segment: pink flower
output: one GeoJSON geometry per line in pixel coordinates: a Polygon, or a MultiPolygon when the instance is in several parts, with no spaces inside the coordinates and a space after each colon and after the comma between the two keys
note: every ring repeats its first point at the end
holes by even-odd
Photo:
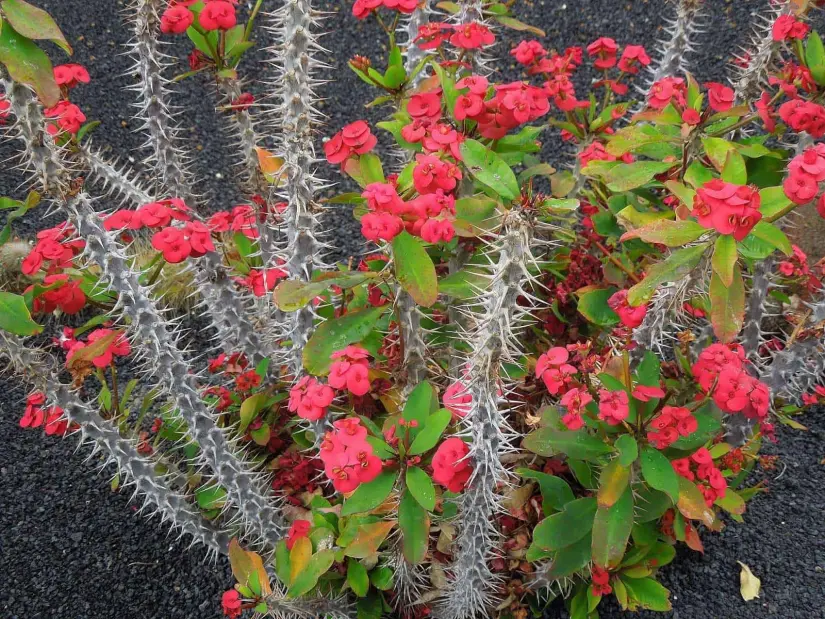
{"type": "Polygon", "coordinates": [[[674,100],[682,107],[685,105],[685,99],[686,87],[683,78],[667,77],[654,83],[651,87],[649,92],[648,103],[654,109],[661,110],[674,100]]]}
{"type": "Polygon", "coordinates": [[[496,41],[493,33],[485,26],[474,22],[466,24],[455,26],[453,34],[450,37],[450,43],[454,46],[463,49],[477,49],[481,47],[491,45],[496,41]]]}
{"type": "Polygon", "coordinates": [[[609,391],[605,389],[599,389],[599,418],[611,425],[617,425],[629,416],[629,401],[628,394],[624,391],[609,391]]]}
{"type": "Polygon", "coordinates": [[[65,64],[54,67],[53,71],[56,83],[60,86],[65,86],[72,89],[80,83],[89,84],[90,78],[88,71],[82,65],[76,64],[65,64]]]}
{"type": "Polygon", "coordinates": [[[536,376],[541,378],[550,394],[557,395],[563,391],[566,385],[570,383],[577,370],[574,366],[567,363],[569,356],[567,349],[560,347],[554,347],[539,357],[536,367],[536,376]]]}
{"type": "Polygon", "coordinates": [[[223,592],[221,603],[224,615],[231,619],[236,619],[241,616],[242,611],[241,609],[242,603],[239,592],[234,589],[223,592]]]}
{"type": "Polygon", "coordinates": [[[665,394],[664,390],[659,386],[653,386],[637,385],[632,392],[632,396],[636,399],[643,402],[647,402],[651,399],[656,398],[663,398],[665,394]]]}
{"type": "Polygon", "coordinates": [[[453,416],[453,420],[460,417],[464,417],[469,412],[472,401],[472,396],[467,390],[465,385],[460,381],[455,381],[446,389],[442,398],[442,402],[445,408],[451,412],[453,416]]]}
{"type": "Polygon", "coordinates": [[[773,41],[778,42],[793,39],[804,39],[810,29],[808,25],[800,21],[795,16],[788,14],[778,16],[772,27],[772,35],[773,41]]]}
{"type": "Polygon", "coordinates": [[[427,119],[434,121],[438,120],[441,116],[441,98],[440,94],[432,92],[421,93],[413,94],[407,102],[406,107],[407,111],[413,119],[427,119]]]}
{"type": "Polygon", "coordinates": [[[192,246],[186,239],[183,230],[173,227],[169,227],[155,233],[151,239],[151,243],[154,248],[162,253],[165,260],[171,264],[180,263],[190,256],[192,250],[192,246]]]}
{"type": "Polygon", "coordinates": [[[443,486],[449,491],[457,493],[463,491],[472,473],[471,463],[466,457],[469,453],[469,447],[464,441],[456,437],[452,437],[443,441],[432,458],[433,474],[433,481],[443,486]]]}
{"type": "Polygon", "coordinates": [[[295,413],[301,418],[311,421],[317,421],[326,415],[328,406],[333,402],[335,396],[332,388],[319,382],[315,377],[305,376],[290,390],[288,410],[295,413]]]}
{"type": "Polygon", "coordinates": [[[518,46],[512,49],[510,53],[520,64],[526,65],[530,65],[536,60],[547,54],[541,43],[535,40],[528,41],[521,41],[518,46]]]}
{"type": "Polygon", "coordinates": [[[368,351],[358,346],[348,346],[344,349],[333,353],[330,357],[335,361],[331,364],[328,380],[329,385],[337,390],[346,389],[355,396],[362,396],[369,392],[371,387],[369,377],[368,351]]]}
{"type": "Polygon", "coordinates": [[[681,117],[684,122],[689,125],[694,126],[699,124],[701,120],[700,114],[695,110],[691,108],[686,108],[683,112],[681,117]]]}
{"type": "Polygon", "coordinates": [[[721,371],[727,367],[733,367],[740,370],[744,365],[745,361],[744,349],[739,345],[728,345],[717,343],[707,347],[700,353],[696,363],[692,366],[691,371],[694,378],[705,392],[709,391],[721,371]]]}
{"type": "Polygon", "coordinates": [[[759,192],[755,186],[731,184],[719,179],[714,179],[707,182],[698,190],[694,199],[693,212],[699,224],[708,229],[714,229],[721,234],[731,234],[738,241],[742,241],[762,218],[759,208],[761,203],[759,192]]]}
{"type": "Polygon", "coordinates": [[[651,61],[643,46],[635,45],[627,45],[624,50],[618,64],[618,68],[623,72],[635,75],[639,72],[640,67],[645,67],[649,65],[651,61]]]}

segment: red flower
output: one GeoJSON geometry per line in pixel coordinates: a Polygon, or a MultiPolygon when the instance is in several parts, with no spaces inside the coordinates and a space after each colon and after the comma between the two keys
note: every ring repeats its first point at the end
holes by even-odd
{"type": "Polygon", "coordinates": [[[346,389],[355,396],[364,396],[370,389],[368,351],[358,346],[348,346],[344,349],[334,353],[330,356],[334,361],[331,366],[328,381],[329,385],[336,389],[346,389]]]}
{"type": "Polygon", "coordinates": [[[224,614],[231,619],[235,619],[241,615],[241,609],[242,603],[240,595],[238,591],[234,589],[225,591],[222,596],[222,610],[224,614]]]}
{"type": "Polygon", "coordinates": [[[694,126],[699,124],[701,120],[700,114],[695,110],[691,108],[686,108],[683,112],[681,117],[684,122],[689,125],[694,126]]]}
{"type": "Polygon", "coordinates": [[[511,50],[510,54],[521,64],[526,65],[530,65],[536,60],[547,54],[541,43],[535,40],[528,41],[521,41],[518,46],[511,50]]]}
{"type": "Polygon", "coordinates": [[[454,31],[450,38],[450,42],[453,46],[464,49],[477,49],[481,47],[491,45],[495,42],[495,38],[493,34],[486,26],[474,22],[466,24],[455,26],[454,31]]]}
{"type": "Polygon", "coordinates": [[[810,29],[808,25],[800,21],[794,15],[786,14],[778,17],[774,23],[772,29],[772,35],[773,41],[778,42],[793,39],[804,39],[810,29]]]}
{"type": "Polygon", "coordinates": [[[663,398],[665,394],[664,390],[658,386],[653,386],[637,385],[632,392],[632,396],[636,399],[643,402],[647,402],[651,399],[656,398],[663,398]]]}
{"type": "Polygon", "coordinates": [[[152,246],[157,250],[162,252],[164,259],[168,262],[173,264],[183,262],[192,252],[192,246],[186,239],[183,230],[173,227],[168,227],[154,234],[151,240],[152,246]]]}
{"type": "Polygon", "coordinates": [[[709,391],[721,371],[726,367],[742,368],[745,362],[744,349],[738,344],[728,345],[717,343],[707,347],[700,353],[696,363],[692,366],[691,371],[694,378],[705,392],[709,391]]]}
{"type": "Polygon", "coordinates": [[[719,83],[709,82],[704,85],[708,90],[709,105],[714,111],[719,112],[726,111],[732,107],[735,101],[735,95],[732,89],[719,83]]]}
{"type": "Polygon", "coordinates": [[[441,116],[441,97],[439,93],[431,92],[413,94],[407,102],[406,107],[407,111],[413,119],[423,119],[438,120],[441,116]]]}
{"type": "Polygon", "coordinates": [[[374,148],[377,143],[377,138],[371,134],[369,126],[365,121],[360,120],[347,125],[324,144],[324,150],[328,161],[333,164],[340,164],[354,154],[365,154],[374,148]]]}
{"type": "Polygon", "coordinates": [[[261,384],[261,377],[255,370],[249,370],[236,377],[236,387],[238,391],[245,392],[249,391],[257,387],[261,384]]]}
{"type": "Polygon", "coordinates": [[[647,312],[647,305],[643,304],[638,306],[630,306],[627,300],[628,290],[619,290],[608,299],[608,305],[619,317],[623,325],[632,329],[637,327],[642,324],[647,312]]]}
{"type": "Polygon", "coordinates": [[[335,430],[326,434],[320,446],[320,457],[324,465],[326,475],[333,483],[333,487],[339,492],[350,492],[356,489],[359,485],[373,480],[382,471],[382,462],[373,452],[372,446],[366,441],[367,432],[358,418],[344,418],[333,423],[335,430]]]}
{"type": "Polygon", "coordinates": [[[57,435],[61,436],[65,435],[68,429],[68,420],[64,418],[64,411],[59,407],[52,407],[46,411],[46,416],[45,433],[50,436],[57,435]]]}
{"type": "Polygon", "coordinates": [[[236,16],[236,8],[231,2],[224,0],[212,0],[204,7],[199,16],[199,22],[202,28],[207,31],[220,30],[228,30],[234,27],[237,21],[236,16]]]}
{"type": "Polygon", "coordinates": [[[584,424],[581,415],[587,405],[594,400],[587,391],[582,388],[577,387],[568,391],[561,399],[560,404],[568,409],[566,413],[562,418],[562,421],[569,430],[579,430],[584,424]]]}
{"type": "Polygon", "coordinates": [[[610,581],[610,576],[607,570],[597,565],[594,565],[591,572],[592,585],[591,583],[592,594],[597,597],[610,594],[613,590],[609,583],[610,581]]]}
{"type": "Polygon", "coordinates": [[[737,241],[742,241],[750,232],[753,227],[761,220],[762,216],[759,211],[760,203],[760,196],[757,187],[731,184],[719,179],[712,179],[699,188],[694,199],[693,212],[699,224],[708,229],[714,229],[721,234],[732,234],[737,241]]]}
{"type": "MultiPolygon", "coordinates": [[[[55,274],[44,277],[43,285],[50,286],[63,282],[63,284],[53,289],[44,292],[35,298],[33,304],[34,313],[50,313],[58,309],[68,315],[78,314],[86,305],[86,295],[80,287],[80,280],[71,280],[67,274],[55,274]]],[[[30,286],[26,291],[32,290],[35,286],[30,286]]]]}
{"type": "Polygon", "coordinates": [[[425,50],[435,49],[441,46],[443,42],[449,38],[449,32],[453,29],[453,25],[439,22],[430,22],[419,27],[419,31],[414,41],[420,49],[425,50]]]}
{"type": "Polygon", "coordinates": [[[234,278],[237,283],[252,291],[253,295],[257,297],[262,297],[268,292],[272,291],[279,281],[286,277],[287,273],[283,270],[279,268],[272,268],[268,269],[251,269],[245,278],[238,277],[234,278]]]}
{"type": "Polygon", "coordinates": [[[90,82],[90,77],[88,72],[82,65],[76,64],[65,64],[54,67],[53,72],[56,83],[60,86],[65,86],[72,89],[80,83],[86,84],[90,82]]]}
{"type": "Polygon", "coordinates": [[[662,110],[674,99],[681,106],[685,106],[685,101],[684,97],[686,89],[683,78],[668,77],[654,83],[651,87],[648,99],[648,103],[653,109],[662,110]]]}
{"type": "Polygon", "coordinates": [[[20,427],[25,428],[36,428],[43,424],[45,417],[45,412],[42,407],[45,402],[45,395],[41,392],[34,392],[27,397],[25,412],[19,422],[20,427]]]}
{"type": "Polygon", "coordinates": [[[194,15],[190,10],[183,6],[179,5],[174,5],[166,9],[161,18],[160,28],[162,33],[171,34],[180,34],[185,32],[192,24],[194,20],[194,15]]]}
{"type": "MultiPolygon", "coordinates": [[[[57,124],[59,128],[73,134],[77,133],[82,125],[87,120],[85,115],[78,106],[67,101],[60,101],[56,106],[44,110],[44,115],[48,118],[57,118],[57,124]]],[[[56,130],[51,130],[50,133],[56,133],[56,130]]]]}
{"type": "Polygon", "coordinates": [[[470,462],[466,457],[469,453],[469,446],[461,439],[454,436],[443,441],[432,458],[433,474],[433,481],[456,493],[463,491],[472,473],[472,468],[470,462]]]}
{"type": "Polygon", "coordinates": [[[622,71],[629,74],[636,75],[639,71],[640,66],[647,66],[652,63],[643,46],[635,45],[627,45],[624,50],[618,64],[618,68],[622,71]]]}
{"type": "Polygon", "coordinates": [[[594,61],[594,66],[599,69],[606,70],[616,65],[618,48],[614,39],[607,37],[602,37],[587,46],[587,52],[591,57],[595,56],[599,57],[594,61]]]}
{"type": "Polygon", "coordinates": [[[335,395],[332,388],[319,382],[315,377],[305,376],[290,390],[288,410],[297,414],[301,418],[311,421],[317,421],[326,415],[327,409],[334,399],[335,395]]]}
{"type": "Polygon", "coordinates": [[[307,537],[311,527],[311,522],[306,520],[295,520],[292,524],[289,530],[285,541],[287,549],[292,550],[293,547],[297,539],[307,537]]]}
{"type": "Polygon", "coordinates": [[[757,111],[764,124],[766,132],[772,133],[776,127],[776,123],[773,116],[774,111],[769,104],[771,97],[769,93],[763,92],[760,99],[754,104],[757,111]]]}
{"type": "Polygon", "coordinates": [[[569,353],[566,348],[560,347],[554,347],[539,357],[536,367],[536,376],[541,378],[550,394],[557,395],[566,390],[565,388],[572,380],[572,376],[577,373],[577,368],[567,362],[569,358],[569,353]]]}

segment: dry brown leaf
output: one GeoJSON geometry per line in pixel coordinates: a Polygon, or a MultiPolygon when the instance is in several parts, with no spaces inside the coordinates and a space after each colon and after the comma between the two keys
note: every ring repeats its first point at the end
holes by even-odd
{"type": "Polygon", "coordinates": [[[752,572],[748,566],[740,561],[736,562],[741,566],[740,577],[740,592],[744,601],[750,601],[759,596],[761,585],[761,580],[756,576],[752,572]]]}

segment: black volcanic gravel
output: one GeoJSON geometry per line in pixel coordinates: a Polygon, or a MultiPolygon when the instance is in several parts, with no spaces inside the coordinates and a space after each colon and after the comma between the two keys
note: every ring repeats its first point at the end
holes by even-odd
{"type": "MultiPolygon", "coordinates": [[[[3,379],[0,388],[0,532],[0,618],[7,619],[208,619],[220,617],[220,593],[233,584],[227,563],[221,559],[216,567],[203,563],[203,552],[168,537],[155,523],[135,514],[136,506],[127,494],[109,490],[109,474],[100,474],[98,457],[87,461],[73,439],[62,441],[18,428],[24,394],[16,380],[3,379]]],[[[825,413],[818,411],[803,418],[809,433],[779,429],[779,444],[764,451],[780,456],[779,469],[764,475],[770,491],[755,498],[742,525],[732,523],[719,535],[704,535],[705,555],[681,551],[676,562],[662,571],[662,581],[672,590],[673,619],[824,619],[825,611],[825,413]],[[746,604],[739,595],[737,559],[749,565],[762,580],[762,597],[746,604]]],[[[131,81],[128,59],[120,55],[128,35],[119,18],[122,0],[36,0],[54,15],[76,50],[75,60],[90,68],[93,84],[76,90],[74,97],[90,118],[104,121],[95,136],[95,143],[112,145],[112,152],[129,158],[139,169],[142,140],[130,115],[131,95],[123,90],[131,81]]],[[[619,43],[641,43],[651,52],[660,33],[665,2],[650,0],[542,0],[519,3],[518,17],[547,30],[546,47],[586,44],[601,34],[615,37],[619,43]]],[[[382,61],[383,42],[374,25],[355,21],[349,14],[349,2],[321,2],[333,13],[327,22],[326,46],[335,51],[321,109],[329,115],[331,131],[357,118],[380,119],[381,111],[362,109],[373,93],[345,67],[345,60],[356,53],[382,61]]],[[[194,78],[176,89],[174,103],[187,112],[183,128],[196,157],[201,189],[212,197],[214,209],[231,206],[237,194],[228,181],[232,177],[227,144],[217,121],[209,85],[194,78]]],[[[759,1],[712,0],[708,2],[707,33],[701,38],[693,70],[700,80],[723,80],[728,53],[741,38],[759,1]]],[[[327,218],[337,258],[360,253],[363,247],[351,216],[344,208],[327,218]]],[[[6,170],[0,171],[0,195],[24,196],[19,177],[6,170]]],[[[17,223],[16,231],[27,238],[45,223],[37,215],[17,223]]],[[[253,78],[261,74],[260,55],[246,59],[243,72],[253,78]]],[[[554,162],[562,161],[555,138],[546,140],[545,157],[554,162]]],[[[603,607],[601,618],[630,617],[613,606],[603,607]]],[[[177,40],[168,51],[184,58],[188,42],[177,40]]],[[[504,55],[516,37],[507,32],[500,54],[504,55]]],[[[548,617],[566,617],[564,610],[554,606],[548,617]]],[[[334,170],[323,169],[328,178],[342,180],[334,170]]],[[[1,158],[12,152],[4,145],[1,158]]],[[[516,67],[507,59],[508,72],[516,67]]]]}

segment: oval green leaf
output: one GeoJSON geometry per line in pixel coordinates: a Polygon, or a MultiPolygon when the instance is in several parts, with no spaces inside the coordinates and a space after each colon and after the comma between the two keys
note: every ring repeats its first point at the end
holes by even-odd
{"type": "Polygon", "coordinates": [[[423,241],[403,231],[393,239],[392,246],[396,277],[401,287],[412,296],[416,303],[425,307],[430,307],[436,302],[438,294],[438,282],[435,267],[432,260],[424,248],[423,241]]]}

